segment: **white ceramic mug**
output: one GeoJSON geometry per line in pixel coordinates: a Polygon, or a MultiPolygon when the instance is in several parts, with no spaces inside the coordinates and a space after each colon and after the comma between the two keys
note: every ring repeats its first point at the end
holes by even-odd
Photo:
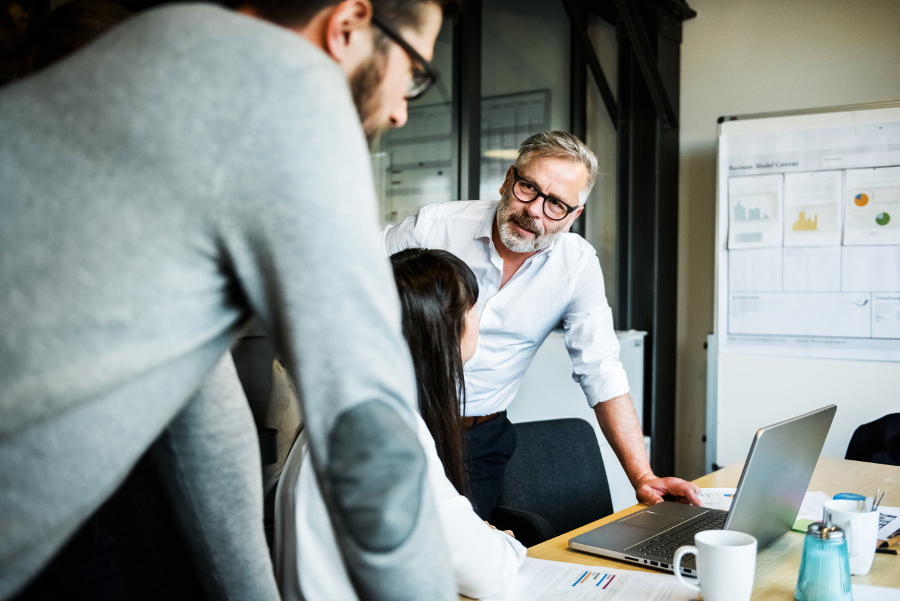
{"type": "Polygon", "coordinates": [[[863,575],[868,573],[873,562],[877,541],[877,536],[879,521],[879,511],[857,511],[857,501],[851,500],[832,500],[825,503],[824,508],[824,521],[842,528],[845,532],[848,544],[850,572],[853,575],[863,575]]]}
{"type": "Polygon", "coordinates": [[[712,530],[701,532],[695,535],[695,546],[682,546],[676,551],[673,563],[676,578],[685,586],[702,594],[704,601],[749,601],[752,594],[757,552],[757,540],[751,535],[735,531],[712,530]],[[698,574],[697,584],[689,583],[680,572],[681,559],[686,554],[695,554],[698,574]]]}

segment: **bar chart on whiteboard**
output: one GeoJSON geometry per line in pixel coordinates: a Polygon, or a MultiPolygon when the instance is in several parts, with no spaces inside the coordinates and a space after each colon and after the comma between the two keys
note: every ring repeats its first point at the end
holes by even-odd
{"type": "Polygon", "coordinates": [[[900,123],[888,123],[720,137],[720,181],[728,182],[720,192],[719,226],[725,248],[727,277],[719,283],[720,307],[725,309],[726,331],[720,331],[719,343],[722,351],[736,350],[790,355],[877,360],[900,360],[900,123]]]}

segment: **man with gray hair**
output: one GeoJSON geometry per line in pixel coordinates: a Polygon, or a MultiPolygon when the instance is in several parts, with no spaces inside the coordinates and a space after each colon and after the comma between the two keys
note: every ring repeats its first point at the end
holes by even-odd
{"type": "Polygon", "coordinates": [[[383,239],[388,255],[409,247],[440,248],[456,254],[470,266],[479,280],[478,312],[480,317],[478,350],[465,367],[466,390],[467,466],[476,511],[488,520],[498,498],[505,468],[516,447],[516,433],[504,410],[514,398],[530,362],[544,340],[560,321],[564,323],[566,345],[573,363],[573,377],[580,384],[604,434],[622,464],[641,502],[657,504],[665,493],[699,505],[698,487],[677,478],[656,478],[651,469],[623,367],[618,359],[619,345],[613,329],[612,313],[606,299],[601,270],[593,247],[580,236],[566,234],[580,213],[597,177],[597,159],[591,150],[574,135],[553,130],[532,135],[521,144],[516,162],[509,169],[500,190],[501,200],[451,202],[425,207],[396,227],[387,227],[383,239]]]}

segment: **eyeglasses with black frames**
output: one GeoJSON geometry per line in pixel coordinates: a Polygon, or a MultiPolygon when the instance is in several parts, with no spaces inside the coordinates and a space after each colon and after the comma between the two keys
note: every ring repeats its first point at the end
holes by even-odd
{"type": "Polygon", "coordinates": [[[543,198],[543,214],[551,220],[558,221],[562,220],[578,208],[570,206],[561,200],[551,195],[544,194],[536,184],[518,175],[517,167],[512,166],[514,179],[513,194],[517,200],[526,204],[530,203],[539,198],[543,198]]]}
{"type": "Polygon", "coordinates": [[[407,54],[413,64],[413,73],[405,97],[408,102],[421,97],[439,78],[439,72],[430,62],[426,60],[403,38],[397,30],[375,14],[373,14],[370,21],[394,42],[398,44],[407,54]]]}

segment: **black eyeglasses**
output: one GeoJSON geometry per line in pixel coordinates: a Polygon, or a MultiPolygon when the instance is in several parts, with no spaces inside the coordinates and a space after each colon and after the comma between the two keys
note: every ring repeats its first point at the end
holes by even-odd
{"type": "Polygon", "coordinates": [[[544,198],[543,209],[544,215],[550,219],[556,221],[564,220],[571,212],[575,211],[578,207],[572,207],[559,199],[551,195],[544,194],[537,185],[519,176],[517,168],[513,166],[514,183],[513,190],[513,194],[517,200],[526,204],[530,203],[539,198],[544,198]]]}
{"type": "Polygon", "coordinates": [[[412,77],[405,96],[408,101],[421,97],[439,78],[439,72],[430,62],[426,60],[400,35],[398,31],[373,13],[371,19],[372,23],[377,27],[394,42],[398,44],[408,55],[414,65],[412,77]]]}

